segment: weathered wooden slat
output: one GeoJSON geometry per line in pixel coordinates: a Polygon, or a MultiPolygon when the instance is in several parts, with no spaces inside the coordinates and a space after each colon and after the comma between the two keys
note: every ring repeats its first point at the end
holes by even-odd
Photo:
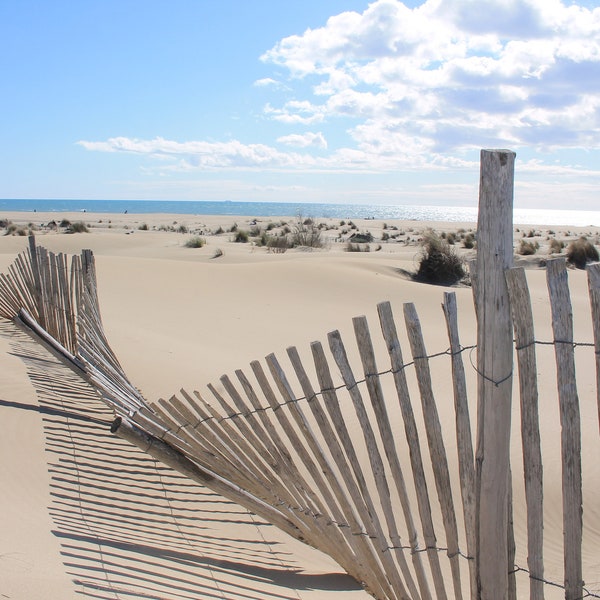
{"type": "Polygon", "coordinates": [[[32,272],[34,284],[34,297],[36,301],[37,309],[37,315],[36,315],[38,323],[43,327],[45,327],[45,318],[42,289],[42,281],[39,264],[38,254],[34,236],[29,236],[29,249],[30,263],[32,268],[32,272]]]}
{"type": "Polygon", "coordinates": [[[252,423],[256,426],[258,422],[247,419],[248,408],[228,377],[222,377],[221,381],[230,396],[234,401],[241,413],[236,413],[227,405],[223,407],[226,411],[229,420],[233,421],[238,428],[244,442],[248,442],[267,467],[264,474],[268,481],[267,486],[271,488],[271,492],[278,496],[279,502],[283,502],[290,506],[298,505],[301,499],[296,496],[293,483],[286,481],[286,473],[283,469],[277,452],[271,454],[271,446],[267,443],[267,437],[262,427],[247,427],[246,422],[252,423]]]}
{"type": "Polygon", "coordinates": [[[581,429],[579,403],[577,390],[573,340],[573,316],[568,284],[568,278],[565,259],[554,259],[547,262],[547,278],[551,307],[557,370],[558,395],[560,404],[563,494],[564,579],[566,600],[572,600],[583,597],[582,558],[582,512],[581,429]]]}
{"type": "MultiPolygon", "coordinates": [[[[313,492],[312,499],[318,510],[317,517],[322,523],[322,533],[314,544],[328,549],[329,554],[345,568],[352,563],[352,557],[343,535],[339,530],[338,526],[332,527],[327,521],[332,517],[337,520],[341,516],[326,508],[334,508],[335,504],[322,476],[309,451],[298,434],[296,429],[289,420],[287,415],[278,401],[269,383],[261,366],[257,361],[252,361],[251,366],[259,384],[277,419],[302,463],[306,468],[315,483],[317,493],[313,492]]],[[[272,375],[277,372],[276,362],[272,356],[267,362],[272,375]]],[[[296,399],[292,395],[291,399],[284,396],[284,401],[295,403],[296,399]]],[[[283,383],[276,380],[278,387],[283,383]]]]}
{"type": "MultiPolygon", "coordinates": [[[[296,434],[288,419],[286,414],[282,411],[280,405],[261,365],[258,361],[252,361],[251,368],[262,392],[285,435],[289,440],[291,448],[300,458],[300,464],[304,464],[308,459],[305,448],[296,434]]],[[[312,485],[309,483],[304,486],[311,502],[313,514],[325,514],[326,510],[322,500],[315,492],[312,485]]]]}
{"type": "Polygon", "coordinates": [[[467,549],[469,560],[470,587],[471,597],[475,599],[477,591],[477,583],[474,557],[476,549],[475,528],[475,474],[473,446],[465,374],[459,335],[456,294],[452,292],[445,292],[442,307],[445,316],[448,333],[452,366],[452,376],[454,396],[456,437],[459,463],[459,473],[467,549]]]}
{"type": "Polygon", "coordinates": [[[440,564],[427,484],[425,474],[417,426],[412,407],[409,390],[404,369],[403,357],[390,303],[385,301],[377,306],[382,331],[390,358],[408,446],[422,528],[436,595],[439,599],[447,598],[444,581],[440,564]]]}
{"type": "MultiPolygon", "coordinates": [[[[353,403],[363,434],[375,483],[387,526],[392,547],[401,547],[401,541],[394,514],[394,509],[391,503],[390,490],[382,458],[370,420],[365,409],[361,393],[351,368],[339,330],[328,333],[329,346],[353,403]]],[[[392,585],[402,595],[407,597],[408,593],[399,572],[394,571],[390,574],[392,585]]]]}
{"type": "Polygon", "coordinates": [[[338,485],[332,486],[345,518],[349,525],[350,544],[354,547],[358,560],[364,563],[365,575],[365,580],[376,595],[383,596],[384,592],[382,586],[385,582],[385,576],[377,559],[376,551],[368,538],[364,535],[365,531],[371,529],[369,520],[361,522],[360,518],[366,516],[360,496],[340,444],[333,428],[329,422],[301,361],[296,348],[291,347],[286,350],[306,398],[308,405],[325,440],[341,476],[345,489],[338,485]]]}
{"type": "Polygon", "coordinates": [[[206,485],[216,492],[248,509],[268,522],[272,523],[293,537],[302,540],[302,535],[297,528],[275,509],[261,502],[249,495],[240,488],[221,479],[217,474],[201,469],[197,465],[169,446],[119,417],[112,425],[112,432],[132,443],[162,462],[202,485],[206,485]]]}
{"type": "MultiPolygon", "coordinates": [[[[279,485],[284,487],[289,497],[290,504],[305,506],[307,500],[303,487],[298,488],[299,472],[294,467],[289,453],[282,453],[274,442],[269,434],[273,427],[265,427],[254,411],[243,399],[230,380],[221,378],[223,383],[243,419],[247,421],[250,428],[264,447],[270,465],[278,479],[279,485]]],[[[257,403],[258,400],[249,382],[242,373],[238,371],[238,378],[247,396],[254,396],[257,403]]],[[[265,416],[265,410],[259,411],[265,416]]],[[[303,484],[306,485],[302,477],[303,484]]]]}
{"type": "MultiPolygon", "coordinates": [[[[417,578],[422,598],[430,598],[431,594],[418,550],[418,537],[402,469],[396,448],[394,437],[384,398],[369,329],[366,318],[363,316],[352,319],[368,391],[384,450],[396,489],[399,496],[408,535],[413,565],[417,578]]],[[[407,570],[404,556],[398,556],[402,568],[407,570]]],[[[405,573],[404,577],[409,584],[409,591],[412,577],[405,573]]],[[[400,548],[396,553],[404,552],[400,548]]]]}
{"type": "MultiPolygon", "coordinates": [[[[389,546],[380,517],[374,502],[373,495],[365,479],[365,475],[341,409],[326,357],[322,345],[318,342],[313,342],[311,346],[318,379],[325,406],[346,455],[356,483],[358,495],[355,504],[363,518],[363,523],[370,527],[363,532],[371,539],[372,543],[379,553],[379,558],[388,577],[389,582],[393,580],[392,574],[397,570],[389,551],[389,546]]],[[[394,593],[389,596],[394,598],[394,593]]]]}
{"type": "Polygon", "coordinates": [[[531,301],[525,271],[521,268],[507,270],[506,275],[512,312],[517,353],[520,395],[521,427],[527,520],[528,568],[530,572],[530,599],[541,600],[544,596],[543,580],[544,574],[543,547],[543,471],[540,436],[536,354],[535,349],[535,337],[531,301]]]}
{"type": "Polygon", "coordinates": [[[345,560],[354,560],[359,568],[363,569],[360,558],[356,556],[353,542],[342,504],[346,501],[340,483],[324,450],[321,443],[315,435],[310,424],[301,410],[285,374],[282,368],[274,354],[269,354],[266,359],[267,364],[278,389],[303,439],[306,443],[307,454],[312,457],[307,467],[311,476],[315,480],[316,489],[323,498],[325,505],[328,510],[326,514],[340,527],[339,531],[352,554],[345,560]]]}
{"type": "Polygon", "coordinates": [[[455,513],[447,458],[437,409],[434,397],[428,360],[419,320],[414,305],[407,302],[404,306],[404,314],[407,331],[414,362],[425,422],[425,426],[436,488],[442,514],[453,581],[454,593],[456,600],[462,598],[462,590],[460,574],[458,532],[455,513]]]}
{"type": "Polygon", "coordinates": [[[312,501],[311,495],[308,484],[292,458],[291,454],[278,432],[267,411],[271,412],[271,409],[266,407],[261,404],[256,393],[249,380],[241,370],[237,370],[236,374],[265,432],[266,439],[272,444],[272,454],[277,457],[283,468],[282,476],[294,489],[298,504],[314,514],[317,510],[312,501]]]}
{"type": "MultiPolygon", "coordinates": [[[[228,436],[214,419],[198,419],[207,416],[202,410],[183,389],[181,393],[186,400],[187,406],[176,397],[172,397],[169,402],[159,401],[159,406],[151,405],[163,421],[165,412],[173,419],[173,424],[181,429],[177,430],[177,436],[183,438],[191,447],[195,448],[194,459],[211,470],[219,473],[226,480],[231,481],[250,492],[257,483],[251,468],[247,468],[244,457],[230,440],[228,436]]],[[[263,488],[260,492],[256,491],[251,492],[256,496],[262,498],[268,497],[263,488]]]]}
{"type": "Polygon", "coordinates": [[[482,599],[505,597],[508,592],[507,510],[512,386],[512,364],[513,354],[511,317],[504,271],[513,265],[513,233],[512,226],[515,153],[507,150],[482,150],[480,160],[480,180],[478,222],[477,228],[476,307],[478,326],[478,351],[477,356],[478,384],[478,416],[476,454],[476,500],[478,588],[482,599]]]}
{"type": "Polygon", "coordinates": [[[596,376],[596,389],[598,413],[598,422],[600,430],[600,264],[596,263],[587,266],[588,284],[592,314],[592,323],[594,338],[595,354],[596,376]]]}

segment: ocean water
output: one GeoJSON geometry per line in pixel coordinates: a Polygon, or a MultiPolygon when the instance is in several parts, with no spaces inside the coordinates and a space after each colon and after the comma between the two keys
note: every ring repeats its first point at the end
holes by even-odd
{"type": "MultiPolygon", "coordinates": [[[[25,199],[0,199],[0,211],[45,212],[83,212],[147,214],[151,213],[208,215],[217,214],[255,217],[290,216],[301,214],[308,217],[350,219],[371,218],[380,220],[393,219],[425,221],[477,222],[477,207],[407,205],[341,204],[276,202],[198,201],[120,200],[25,199]]],[[[600,211],[529,209],[514,208],[514,225],[536,224],[554,226],[600,226],[600,211]]]]}

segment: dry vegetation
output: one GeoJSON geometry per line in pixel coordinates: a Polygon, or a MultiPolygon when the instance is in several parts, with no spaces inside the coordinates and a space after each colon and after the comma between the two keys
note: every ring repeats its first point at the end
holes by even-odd
{"type": "MultiPolygon", "coordinates": [[[[179,235],[185,238],[175,243],[179,246],[190,248],[213,247],[212,257],[224,256],[222,249],[229,243],[247,247],[252,251],[281,254],[291,251],[325,251],[368,254],[382,253],[411,253],[415,263],[414,276],[421,281],[450,284],[465,281],[465,260],[474,258],[477,248],[477,233],[474,229],[446,224],[435,231],[429,229],[425,223],[387,222],[365,219],[358,221],[328,218],[318,219],[300,214],[290,219],[248,218],[238,217],[239,223],[225,216],[219,226],[213,217],[211,226],[203,218],[186,215],[182,218],[165,223],[135,215],[128,215],[126,219],[97,218],[86,221],[56,217],[47,222],[33,222],[30,215],[23,214],[23,219],[0,220],[0,229],[7,236],[47,235],[81,233],[91,231],[146,235],[152,234],[179,235]]],[[[598,260],[599,228],[547,229],[518,227],[514,229],[516,242],[514,250],[516,263],[530,268],[543,267],[549,258],[563,255],[573,267],[582,268],[589,262],[598,260]]],[[[210,258],[210,252],[198,255],[210,258]]]]}

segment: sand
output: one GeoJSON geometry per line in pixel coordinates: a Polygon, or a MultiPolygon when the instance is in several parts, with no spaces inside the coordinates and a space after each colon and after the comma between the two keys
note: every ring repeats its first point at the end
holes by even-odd
{"type": "MultiPolygon", "coordinates": [[[[107,427],[112,415],[94,398],[69,399],[55,387],[42,384],[61,368],[9,322],[0,327],[0,407],[4,433],[0,440],[0,598],[35,600],[51,598],[164,598],[333,599],[370,597],[328,557],[295,541],[225,499],[187,481],[111,435],[107,427]]],[[[32,223],[39,243],[51,250],[74,253],[90,247],[96,256],[102,316],[109,341],[130,379],[150,401],[169,396],[180,389],[197,390],[272,352],[282,357],[290,344],[305,352],[311,340],[325,340],[327,332],[338,328],[343,336],[352,337],[352,317],[365,314],[376,327],[376,303],[388,299],[399,316],[404,302],[416,303],[429,352],[444,351],[448,345],[440,305],[446,288],[414,282],[405,273],[414,271],[425,229],[466,236],[476,224],[355,221],[356,229],[337,220],[323,219],[325,247],[311,251],[291,249],[279,254],[253,243],[236,243],[233,225],[242,230],[273,225],[272,234],[295,222],[295,217],[261,218],[186,215],[26,214],[0,214],[20,228],[32,223]],[[368,252],[347,252],[347,236],[369,231],[375,236],[368,252]],[[46,225],[64,219],[88,223],[89,232],[69,235],[46,225]],[[187,248],[185,242],[198,235],[207,242],[202,248],[187,248]]],[[[535,256],[517,258],[526,267],[541,339],[551,339],[543,265],[552,238],[569,241],[583,234],[597,240],[598,228],[550,228],[538,225],[515,228],[515,247],[524,239],[541,245],[535,256]]],[[[592,457],[598,455],[593,359],[587,359],[590,366],[577,372],[586,438],[593,444],[585,461],[586,499],[598,498],[600,471],[592,457]]],[[[587,503],[586,582],[598,590],[600,583],[600,513],[594,501],[587,503]]],[[[569,273],[575,316],[575,340],[592,341],[586,274],[573,269],[569,273]]],[[[548,489],[545,510],[553,526],[546,533],[557,550],[553,559],[560,567],[560,465],[552,452],[548,467],[557,484],[548,489]]],[[[476,332],[471,288],[456,286],[462,345],[475,344],[476,332]]],[[[16,255],[27,247],[27,237],[0,236],[0,272],[4,272],[16,255]]],[[[548,410],[548,447],[557,434],[556,410],[548,410]]],[[[525,523],[516,518],[516,535],[523,540],[525,523]]],[[[460,249],[469,259],[474,251],[460,249]]],[[[434,382],[442,390],[447,382],[434,382]]]]}

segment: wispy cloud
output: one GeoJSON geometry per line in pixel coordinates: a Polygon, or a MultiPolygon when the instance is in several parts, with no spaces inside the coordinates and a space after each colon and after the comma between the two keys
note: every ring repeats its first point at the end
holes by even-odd
{"type": "Polygon", "coordinates": [[[327,149],[327,142],[324,136],[321,132],[308,132],[303,134],[293,134],[282,136],[277,139],[278,142],[283,144],[302,148],[313,147],[323,149],[327,149]]]}

